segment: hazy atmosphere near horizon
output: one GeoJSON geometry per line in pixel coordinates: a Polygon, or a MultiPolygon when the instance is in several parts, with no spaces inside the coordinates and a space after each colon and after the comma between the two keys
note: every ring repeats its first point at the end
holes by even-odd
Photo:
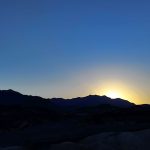
{"type": "Polygon", "coordinates": [[[150,104],[150,0],[126,0],[122,1],[118,0],[47,0],[0,0],[0,89],[12,89],[20,92],[26,94],[38,95],[46,98],[59,97],[69,98],[90,95],[88,94],[106,95],[112,98],[122,98],[138,104],[145,103],[150,104]]]}

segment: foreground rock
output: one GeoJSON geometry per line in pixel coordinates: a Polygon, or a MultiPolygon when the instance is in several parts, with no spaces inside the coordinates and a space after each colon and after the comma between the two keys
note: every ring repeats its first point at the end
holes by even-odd
{"type": "Polygon", "coordinates": [[[92,150],[149,150],[150,148],[150,141],[149,143],[150,135],[150,130],[144,130],[146,131],[129,132],[115,133],[117,132],[105,133],[104,133],[88,137],[81,141],[81,142],[79,143],[84,145],[86,149],[90,150],[94,149],[92,150]]]}
{"type": "Polygon", "coordinates": [[[23,150],[25,148],[18,146],[12,146],[10,147],[0,148],[0,150],[23,150]]]}
{"type": "Polygon", "coordinates": [[[83,145],[79,144],[77,144],[70,142],[64,142],[64,143],[52,145],[50,150],[84,150],[85,149],[83,145]]]}
{"type": "MultiPolygon", "coordinates": [[[[149,143],[150,135],[150,129],[148,130],[139,131],[133,132],[108,132],[102,133],[95,135],[87,137],[77,142],[66,142],[55,144],[47,144],[47,146],[45,147],[37,147],[33,149],[40,150],[150,150],[150,141],[149,143]]],[[[0,150],[29,150],[29,148],[23,147],[25,148],[21,147],[13,146],[15,147],[10,147],[0,148],[0,150]]]]}

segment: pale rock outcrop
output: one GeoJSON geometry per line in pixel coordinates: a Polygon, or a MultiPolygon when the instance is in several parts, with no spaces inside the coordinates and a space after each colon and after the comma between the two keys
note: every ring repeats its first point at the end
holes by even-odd
{"type": "Polygon", "coordinates": [[[81,141],[80,143],[84,145],[86,149],[91,150],[117,150],[116,148],[118,144],[118,140],[115,138],[117,138],[115,134],[116,133],[110,132],[111,133],[107,132],[109,133],[103,133],[96,135],[88,137],[81,141]]]}
{"type": "Polygon", "coordinates": [[[0,150],[24,150],[23,147],[17,146],[9,146],[11,147],[0,148],[0,150]]]}
{"type": "Polygon", "coordinates": [[[103,133],[96,135],[88,137],[81,141],[80,143],[84,145],[86,149],[91,150],[150,150],[150,141],[149,143],[150,135],[150,130],[143,130],[145,131],[129,132],[123,132],[119,133],[115,132],[107,133],[103,133]]]}

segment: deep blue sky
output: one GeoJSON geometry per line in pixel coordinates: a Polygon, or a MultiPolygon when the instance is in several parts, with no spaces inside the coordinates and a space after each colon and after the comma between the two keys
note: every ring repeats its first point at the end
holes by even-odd
{"type": "Polygon", "coordinates": [[[142,102],[150,103],[150,17],[150,0],[91,0],[0,0],[0,86],[1,89],[7,89],[11,88],[27,94],[39,95],[45,97],[69,97],[82,96],[90,94],[97,94],[97,90],[101,94],[105,94],[100,90],[106,86],[113,90],[114,85],[118,88],[124,87],[133,92],[127,96],[135,101],[136,98],[142,102]]]}

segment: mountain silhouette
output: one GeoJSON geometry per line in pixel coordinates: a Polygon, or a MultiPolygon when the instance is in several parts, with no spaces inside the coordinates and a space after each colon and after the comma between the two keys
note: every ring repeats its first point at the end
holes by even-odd
{"type": "MultiPolygon", "coordinates": [[[[134,131],[144,129],[149,129],[150,125],[150,105],[146,104],[142,105],[136,105],[126,100],[120,99],[112,99],[106,96],[91,95],[84,97],[80,97],[69,99],[58,98],[46,99],[37,96],[25,95],[10,89],[11,90],[0,90],[0,141],[0,145],[9,145],[20,144],[30,146],[32,145],[36,147],[45,146],[46,144],[50,144],[67,141],[78,141],[83,138],[88,136],[102,132],[115,131],[115,132],[130,131],[134,131]]],[[[34,149],[31,146],[30,149],[34,149]]]]}
{"type": "Polygon", "coordinates": [[[13,105],[30,106],[48,107],[52,106],[59,107],[68,107],[68,109],[74,107],[83,107],[92,106],[105,105],[107,104],[112,106],[123,107],[131,107],[135,105],[134,103],[129,102],[129,101],[117,98],[118,99],[112,99],[106,96],[91,95],[84,97],[80,97],[76,98],[68,99],[59,98],[45,99],[41,97],[35,96],[24,95],[18,92],[14,91],[10,89],[11,90],[0,90],[0,104],[7,105],[13,105]]]}

